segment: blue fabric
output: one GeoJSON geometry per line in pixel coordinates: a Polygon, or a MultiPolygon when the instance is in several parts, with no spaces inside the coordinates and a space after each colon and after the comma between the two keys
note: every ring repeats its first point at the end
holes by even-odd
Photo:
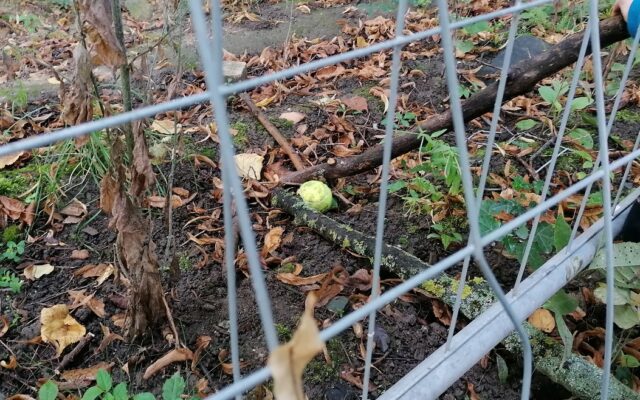
{"type": "Polygon", "coordinates": [[[640,0],[634,0],[631,5],[628,13],[627,22],[627,26],[629,33],[632,38],[635,38],[636,33],[640,24],[640,0]]]}

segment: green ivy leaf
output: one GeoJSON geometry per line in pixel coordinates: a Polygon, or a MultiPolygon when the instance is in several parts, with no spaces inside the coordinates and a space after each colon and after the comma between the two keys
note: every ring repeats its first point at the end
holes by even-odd
{"type": "Polygon", "coordinates": [[[463,53],[467,53],[473,49],[473,42],[464,40],[461,40],[456,42],[456,49],[463,53]]]}
{"type": "Polygon", "coordinates": [[[592,135],[589,131],[581,128],[576,128],[568,133],[568,136],[576,141],[583,147],[589,150],[594,149],[594,143],[592,135]]]}
{"type": "Polygon", "coordinates": [[[554,227],[554,243],[556,252],[558,252],[565,247],[568,243],[572,232],[571,227],[565,220],[562,215],[558,214],[556,220],[554,227]]]}
{"type": "Polygon", "coordinates": [[[631,355],[623,354],[621,357],[620,364],[621,366],[629,368],[635,368],[640,367],[640,361],[631,355]]]}
{"type": "Polygon", "coordinates": [[[573,336],[571,332],[567,326],[561,314],[555,312],[555,317],[556,325],[558,332],[563,342],[564,348],[562,360],[560,365],[564,365],[565,361],[570,357],[572,351],[573,341],[573,336]]]}
{"type": "Polygon", "coordinates": [[[538,121],[531,119],[525,119],[518,121],[515,125],[517,129],[521,131],[525,131],[531,129],[537,125],[538,125],[538,121]]]}
{"type": "Polygon", "coordinates": [[[574,110],[582,110],[588,106],[593,102],[593,100],[587,97],[579,97],[574,99],[571,105],[573,111],[574,110]]]}
{"type": "Polygon", "coordinates": [[[163,400],[180,400],[185,388],[185,382],[183,378],[176,372],[173,376],[166,381],[163,386],[163,393],[162,391],[163,400]]]}
{"type": "Polygon", "coordinates": [[[103,369],[99,369],[96,375],[96,382],[97,386],[103,390],[105,392],[107,392],[111,390],[112,384],[112,380],[111,375],[107,371],[103,369]]]}
{"type": "Polygon", "coordinates": [[[507,382],[508,376],[508,367],[505,361],[500,355],[496,353],[496,361],[498,372],[498,376],[501,383],[504,384],[507,382]]]}
{"type": "Polygon", "coordinates": [[[121,382],[114,387],[113,392],[114,400],[128,400],[129,396],[126,383],[125,382],[121,382]]]}
{"type": "Polygon", "coordinates": [[[468,25],[463,28],[464,32],[470,35],[479,34],[477,33],[488,31],[490,30],[490,26],[488,22],[486,21],[481,21],[468,25]]]}
{"type": "Polygon", "coordinates": [[[578,303],[576,299],[567,294],[564,290],[560,290],[550,298],[544,303],[543,307],[559,315],[564,315],[568,314],[572,312],[578,307],[578,303]]]}
{"type": "Polygon", "coordinates": [[[54,382],[49,380],[39,388],[38,394],[38,400],[55,400],[58,393],[58,387],[54,382]]]}
{"type": "Polygon", "coordinates": [[[538,89],[539,93],[545,102],[549,103],[551,106],[557,99],[558,95],[556,91],[552,88],[548,86],[543,86],[538,89]]]}
{"type": "Polygon", "coordinates": [[[142,392],[144,393],[141,393],[134,395],[132,400],[155,400],[155,396],[151,393],[147,392],[142,392]]]}
{"type": "Polygon", "coordinates": [[[631,306],[627,304],[621,305],[614,306],[614,321],[619,328],[623,329],[629,329],[639,324],[640,322],[640,318],[637,311],[631,306]]]}
{"type": "Polygon", "coordinates": [[[83,395],[81,400],[94,400],[104,393],[104,392],[100,387],[96,386],[92,386],[83,395]]]}

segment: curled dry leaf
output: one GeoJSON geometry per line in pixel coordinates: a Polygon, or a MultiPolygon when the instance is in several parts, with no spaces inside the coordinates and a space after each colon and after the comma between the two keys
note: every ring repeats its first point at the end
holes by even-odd
{"type": "Polygon", "coordinates": [[[193,360],[193,354],[190,349],[184,348],[174,349],[170,351],[152,364],[146,369],[144,374],[143,379],[147,380],[168,365],[172,363],[185,361],[189,360],[193,360]]]}
{"type": "Polygon", "coordinates": [[[105,65],[113,68],[117,68],[121,66],[126,62],[124,50],[118,41],[114,33],[112,11],[110,0],[79,0],[78,4],[83,24],[86,31],[93,63],[96,65],[105,65]]]}
{"type": "Polygon", "coordinates": [[[0,196],[0,215],[4,214],[13,220],[18,220],[26,209],[26,206],[20,201],[16,199],[11,198],[4,196],[0,196]]]}
{"type": "Polygon", "coordinates": [[[175,132],[180,133],[181,128],[181,124],[176,124],[173,119],[164,119],[162,120],[154,120],[150,127],[154,131],[162,134],[169,135],[173,135],[175,132]]]}
{"type": "Polygon", "coordinates": [[[538,329],[546,333],[549,333],[553,331],[555,327],[555,320],[552,313],[548,309],[540,308],[533,312],[533,314],[528,318],[528,322],[533,326],[538,329]]]}
{"type": "Polygon", "coordinates": [[[134,198],[138,199],[144,191],[155,183],[155,174],[151,162],[145,136],[143,122],[138,120],[133,126],[134,147],[133,150],[133,171],[131,179],[131,187],[130,191],[134,198]]]}
{"type": "Polygon", "coordinates": [[[69,204],[60,211],[61,215],[76,217],[82,217],[86,215],[88,211],[86,205],[81,202],[75,198],[69,203],[69,204]]]}
{"type": "Polygon", "coordinates": [[[70,308],[73,310],[79,307],[88,307],[94,314],[103,319],[106,315],[104,302],[96,297],[95,299],[95,294],[86,295],[84,289],[79,291],[69,290],[68,293],[72,301],[70,308]]]}
{"type": "Polygon", "coordinates": [[[263,258],[273,251],[277,250],[280,245],[282,239],[282,235],[285,229],[281,227],[274,227],[265,235],[263,247],[261,251],[261,255],[263,258]]]}
{"type": "Polygon", "coordinates": [[[109,174],[105,174],[101,182],[100,189],[100,207],[103,211],[109,215],[113,214],[112,213],[112,209],[116,196],[118,190],[118,186],[116,182],[113,177],[109,174]]]}
{"type": "Polygon", "coordinates": [[[41,326],[41,334],[42,340],[46,343],[52,343],[55,347],[59,357],[66,347],[70,344],[78,342],[86,333],[85,327],[76,321],[69,313],[67,306],[63,304],[59,304],[51,307],[42,309],[40,318],[41,326]]]}
{"type": "Polygon", "coordinates": [[[299,325],[290,341],[278,347],[270,354],[268,362],[274,381],[274,395],[279,400],[305,400],[303,389],[302,376],[304,368],[324,347],[324,343],[319,336],[319,330],[313,315],[316,299],[316,295],[312,292],[305,303],[305,310],[299,325]]]}
{"type": "Polygon", "coordinates": [[[4,336],[9,329],[10,325],[9,319],[8,317],[4,315],[0,315],[0,323],[2,323],[2,325],[0,328],[0,338],[4,336]]]}
{"type": "Polygon", "coordinates": [[[99,286],[107,279],[114,274],[115,270],[112,264],[100,263],[102,264],[88,264],[80,268],[72,273],[76,276],[81,276],[84,278],[90,278],[94,277],[99,279],[96,280],[97,286],[99,286]]]}
{"type": "Polygon", "coordinates": [[[40,265],[31,265],[25,268],[23,274],[27,279],[32,281],[36,280],[45,275],[47,275],[54,271],[55,267],[50,264],[44,264],[40,265]]]}
{"type": "Polygon", "coordinates": [[[240,177],[245,178],[258,180],[260,179],[263,165],[264,157],[260,155],[251,153],[242,153],[234,156],[234,160],[236,165],[237,172],[240,177]]]}
{"type": "Polygon", "coordinates": [[[110,331],[109,327],[101,324],[101,330],[103,334],[103,338],[100,343],[98,348],[94,352],[94,354],[98,354],[105,350],[114,340],[124,341],[124,339],[121,335],[114,333],[110,331]]]}
{"type": "Polygon", "coordinates": [[[18,365],[15,355],[10,355],[9,359],[9,363],[4,360],[0,361],[0,366],[6,369],[11,369],[11,370],[15,369],[18,365]]]}
{"type": "Polygon", "coordinates": [[[195,371],[197,364],[201,357],[202,352],[208,347],[212,339],[210,336],[202,335],[204,336],[199,336],[196,340],[196,349],[195,349],[191,366],[192,371],[195,371]]]}

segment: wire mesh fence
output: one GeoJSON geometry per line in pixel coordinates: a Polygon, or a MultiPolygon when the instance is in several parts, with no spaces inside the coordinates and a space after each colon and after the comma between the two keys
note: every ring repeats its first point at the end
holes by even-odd
{"type": "MultiPolygon", "coordinates": [[[[222,11],[219,1],[211,1],[209,21],[199,0],[191,0],[189,4],[201,62],[206,75],[207,92],[170,101],[0,146],[0,156],[39,147],[198,103],[210,102],[213,108],[220,141],[220,157],[223,165],[234,165],[234,149],[227,109],[227,96],[356,58],[368,56],[381,51],[392,50],[387,120],[394,120],[398,98],[403,46],[440,34],[456,145],[459,159],[469,229],[468,244],[461,249],[385,292],[380,293],[380,273],[383,255],[384,235],[394,132],[394,124],[386,124],[372,270],[373,277],[372,292],[366,305],[348,314],[320,332],[326,342],[361,320],[366,320],[367,332],[362,398],[368,399],[377,312],[384,306],[426,281],[437,277],[453,267],[462,265],[446,343],[395,385],[382,394],[381,399],[412,398],[421,399],[436,398],[496,345],[515,330],[522,360],[521,399],[530,398],[533,358],[529,332],[522,323],[530,314],[587,266],[602,244],[605,250],[607,284],[605,353],[600,385],[601,399],[609,398],[613,352],[614,279],[613,258],[613,239],[620,230],[638,192],[634,191],[622,198],[633,162],[640,154],[638,138],[632,151],[614,161],[609,160],[608,140],[635,57],[639,37],[634,38],[613,105],[607,113],[605,106],[603,72],[597,0],[589,0],[589,18],[562,111],[550,160],[547,165],[539,202],[530,209],[487,234],[482,234],[479,215],[495,144],[505,91],[511,78],[511,58],[522,12],[552,2],[548,0],[515,1],[513,6],[490,13],[460,20],[453,20],[446,1],[438,0],[439,27],[421,32],[404,34],[404,17],[409,7],[408,0],[400,0],[397,7],[395,38],[365,47],[310,62],[266,75],[229,84],[224,83],[222,68],[222,11]],[[460,94],[454,42],[455,30],[482,21],[499,18],[506,15],[512,15],[494,104],[479,177],[473,177],[467,146],[467,130],[460,94]],[[590,174],[557,194],[551,194],[552,182],[577,90],[583,77],[583,68],[588,56],[591,51],[591,73],[596,110],[599,156],[590,174]],[[578,193],[584,196],[567,246],[525,279],[534,238],[543,213],[578,193]],[[531,228],[513,287],[506,294],[493,273],[483,250],[507,234],[529,223],[531,228]],[[492,289],[497,301],[459,332],[455,330],[463,299],[463,289],[472,263],[478,266],[492,289]],[[580,223],[590,192],[595,184],[601,186],[603,213],[602,219],[579,235],[580,223]],[[613,197],[612,171],[624,170],[613,197]]],[[[230,341],[234,383],[209,397],[208,400],[237,398],[254,386],[269,379],[271,371],[266,367],[246,375],[240,370],[238,318],[234,259],[232,202],[237,209],[237,218],[267,347],[272,352],[279,344],[271,308],[271,299],[266,286],[250,215],[241,180],[233,168],[224,168],[223,172],[224,198],[225,253],[230,323],[230,341]]]]}

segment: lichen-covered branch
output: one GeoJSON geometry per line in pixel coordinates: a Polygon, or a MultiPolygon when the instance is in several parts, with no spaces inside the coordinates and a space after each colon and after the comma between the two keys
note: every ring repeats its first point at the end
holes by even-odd
{"type": "MultiPolygon", "coordinates": [[[[536,369],[577,396],[584,399],[599,399],[602,370],[576,354],[571,354],[562,366],[564,346],[525,322],[524,324],[530,336],[536,369]]],[[[340,223],[325,215],[306,207],[300,198],[282,189],[276,189],[272,195],[272,202],[274,206],[282,209],[293,217],[296,224],[309,227],[326,239],[341,247],[373,259],[375,238],[354,229],[347,225],[340,223]]],[[[465,317],[472,319],[477,317],[497,301],[495,296],[486,281],[481,278],[474,278],[465,283],[460,310],[465,317]]],[[[430,267],[430,265],[398,247],[383,244],[381,267],[387,271],[406,279],[430,267]]],[[[454,306],[459,281],[443,274],[433,279],[425,281],[420,287],[429,294],[450,306],[454,306]]],[[[640,400],[640,396],[612,376],[610,387],[610,399],[620,400],[625,399],[636,399],[640,400]]],[[[520,341],[513,333],[503,341],[507,350],[515,354],[521,354],[520,341]]]]}

